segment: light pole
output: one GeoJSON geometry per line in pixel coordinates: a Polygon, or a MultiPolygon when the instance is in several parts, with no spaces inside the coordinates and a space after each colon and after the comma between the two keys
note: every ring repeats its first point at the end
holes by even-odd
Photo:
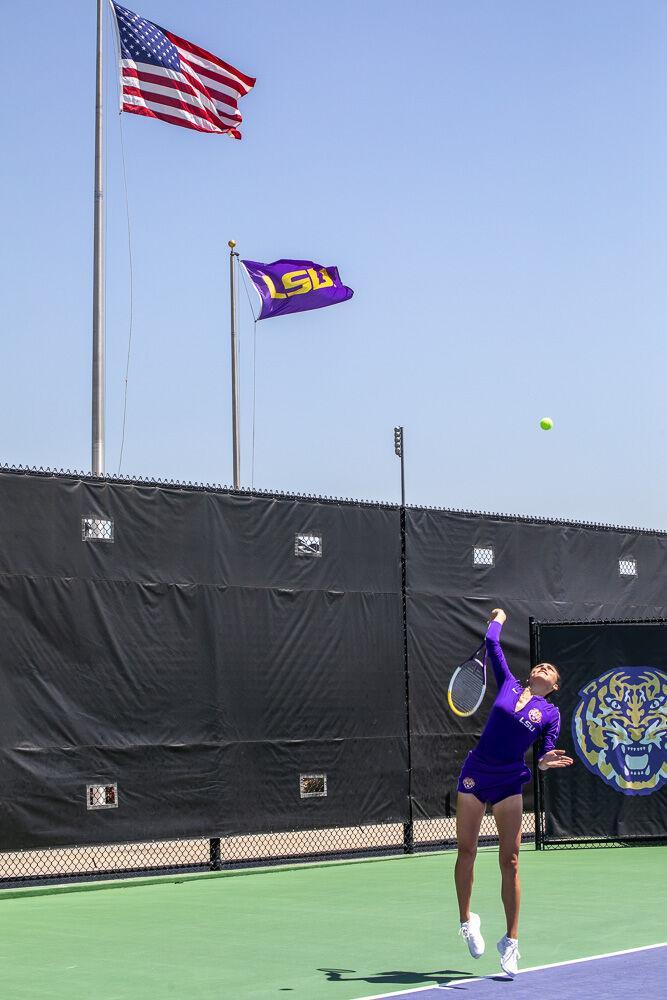
{"type": "Polygon", "coordinates": [[[394,430],[394,450],[401,463],[401,496],[400,519],[401,549],[401,584],[403,647],[404,657],[406,722],[407,744],[408,820],[403,825],[403,849],[405,854],[412,854],[414,850],[414,833],[413,810],[411,745],[410,700],[407,615],[406,535],[405,483],[404,470],[404,435],[402,426],[396,426],[394,430]]]}
{"type": "Polygon", "coordinates": [[[394,428],[394,448],[396,456],[400,457],[401,467],[401,507],[405,508],[405,489],[404,466],[404,448],[403,427],[399,426],[394,428]]]}

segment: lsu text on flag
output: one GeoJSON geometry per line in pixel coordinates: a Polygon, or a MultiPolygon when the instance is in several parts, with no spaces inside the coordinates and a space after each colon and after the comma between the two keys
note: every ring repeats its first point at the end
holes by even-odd
{"type": "Polygon", "coordinates": [[[239,139],[242,117],[238,110],[238,101],[252,89],[256,81],[216,56],[112,1],[111,5],[117,26],[120,52],[121,109],[127,112],[156,118],[166,122],[204,132],[229,135],[239,139]]]}
{"type": "Polygon", "coordinates": [[[326,267],[309,260],[281,259],[268,264],[247,260],[242,261],[261,299],[261,310],[258,320],[276,316],[320,308],[348,300],[353,296],[353,290],[342,284],[337,268],[333,266],[326,267]]]}

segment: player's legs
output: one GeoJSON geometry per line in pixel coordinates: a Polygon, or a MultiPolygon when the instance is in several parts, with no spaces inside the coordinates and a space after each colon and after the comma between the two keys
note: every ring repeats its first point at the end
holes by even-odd
{"type": "Polygon", "coordinates": [[[507,921],[507,937],[516,940],[518,935],[520,896],[519,864],[518,860],[521,838],[521,829],[523,809],[523,798],[521,794],[514,794],[493,805],[492,809],[497,825],[499,837],[499,858],[502,882],[501,894],[507,921]]]}
{"type": "Polygon", "coordinates": [[[479,832],[485,811],[485,803],[481,802],[474,794],[459,791],[457,797],[456,820],[456,829],[458,853],[455,868],[455,880],[461,923],[470,919],[470,901],[472,892],[474,863],[476,857],[479,832]]]}

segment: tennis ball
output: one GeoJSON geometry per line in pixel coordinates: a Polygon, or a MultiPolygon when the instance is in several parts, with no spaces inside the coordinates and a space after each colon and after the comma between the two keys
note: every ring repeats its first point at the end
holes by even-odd
{"type": "Polygon", "coordinates": [[[553,428],[553,420],[549,417],[543,417],[540,421],[540,428],[546,431],[553,428]]]}

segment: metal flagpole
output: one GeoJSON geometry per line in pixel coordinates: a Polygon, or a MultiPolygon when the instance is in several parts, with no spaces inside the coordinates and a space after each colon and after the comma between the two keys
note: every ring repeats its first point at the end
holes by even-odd
{"type": "Polygon", "coordinates": [[[232,390],[232,423],[233,445],[233,484],[235,489],[240,489],[240,453],[239,430],[239,407],[236,318],[236,275],[234,258],[240,256],[235,250],[236,240],[229,240],[228,245],[230,249],[230,291],[231,313],[231,368],[232,390]]]}
{"type": "Polygon", "coordinates": [[[104,246],[103,189],[103,63],[102,46],[103,0],[97,0],[97,42],[96,75],[94,223],[93,313],[92,415],[92,471],[94,475],[103,475],[105,470],[104,437],[104,246]]]}

